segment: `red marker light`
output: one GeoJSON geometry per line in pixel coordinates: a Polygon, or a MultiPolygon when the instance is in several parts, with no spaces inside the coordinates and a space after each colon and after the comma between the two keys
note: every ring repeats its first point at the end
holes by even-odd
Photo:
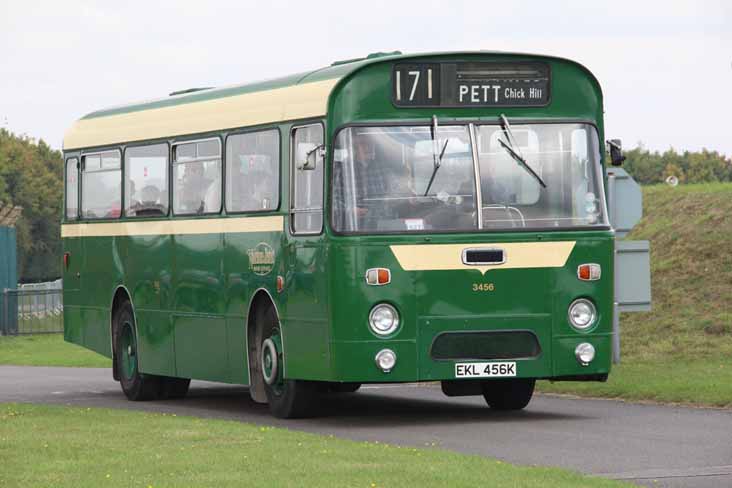
{"type": "Polygon", "coordinates": [[[70,260],[70,254],[69,252],[65,252],[63,256],[64,264],[65,268],[67,269],[69,268],[70,260]]]}
{"type": "Polygon", "coordinates": [[[284,287],[284,279],[282,276],[278,275],[276,279],[276,285],[278,294],[279,293],[283,291],[284,287]]]}

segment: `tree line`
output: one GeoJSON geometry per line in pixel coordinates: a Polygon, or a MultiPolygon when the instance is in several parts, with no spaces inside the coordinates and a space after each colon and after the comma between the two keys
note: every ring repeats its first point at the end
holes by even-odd
{"type": "MultiPolygon", "coordinates": [[[[22,216],[16,225],[18,240],[18,263],[19,279],[23,282],[52,280],[61,276],[61,259],[60,222],[63,204],[63,158],[61,152],[53,149],[42,140],[37,141],[27,136],[18,136],[4,129],[0,129],[0,203],[18,205],[24,208],[22,216]]],[[[664,182],[668,176],[676,176],[681,183],[732,182],[732,160],[715,151],[684,152],[680,153],[672,149],[662,152],[651,152],[641,146],[626,152],[625,168],[640,184],[654,184],[664,182]]]]}
{"type": "Polygon", "coordinates": [[[698,152],[685,151],[680,153],[672,149],[662,152],[651,152],[639,145],[639,147],[625,152],[626,160],[623,167],[639,184],[654,184],[664,182],[670,176],[676,176],[681,183],[732,182],[732,160],[717,152],[704,149],[698,152]]]}

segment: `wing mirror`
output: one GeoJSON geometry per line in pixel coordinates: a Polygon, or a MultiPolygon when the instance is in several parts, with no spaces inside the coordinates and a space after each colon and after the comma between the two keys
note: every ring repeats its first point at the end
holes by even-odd
{"type": "Polygon", "coordinates": [[[311,171],[316,169],[318,161],[324,159],[325,153],[324,145],[316,145],[313,143],[298,143],[296,153],[297,157],[296,161],[298,170],[311,171]]]}
{"type": "Polygon", "coordinates": [[[626,158],[623,154],[622,147],[622,143],[620,139],[613,139],[606,141],[610,152],[611,165],[615,166],[620,166],[624,162],[626,158]]]}

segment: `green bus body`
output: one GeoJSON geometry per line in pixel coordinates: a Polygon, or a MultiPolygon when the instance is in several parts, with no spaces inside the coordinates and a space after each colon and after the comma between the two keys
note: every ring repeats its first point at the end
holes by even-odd
{"type": "MultiPolygon", "coordinates": [[[[438,334],[453,331],[530,331],[537,337],[541,352],[534,358],[515,358],[518,378],[604,380],[610,371],[613,312],[613,267],[614,233],[609,226],[595,229],[528,230],[358,235],[335,232],[331,220],[331,176],[334,141],[339,128],[356,124],[422,123],[428,126],[434,114],[442,124],[485,121],[494,124],[501,113],[512,121],[581,122],[596,126],[599,141],[604,141],[602,92],[593,74],[575,62],[551,57],[495,53],[448,53],[416,56],[387,56],[339,65],[267,83],[214,91],[196,92],[179,97],[90,114],[85,121],[204,102],[216,98],[225,111],[227,97],[335,79],[323,117],[268,122],[254,126],[223,127],[203,133],[175,134],[146,140],[167,142],[216,137],[257,128],[278,128],[280,135],[280,194],[278,210],[230,215],[176,216],[95,220],[64,220],[64,309],[65,339],[111,357],[111,324],[114,305],[127,297],[131,301],[136,319],[139,369],[144,373],[249,385],[248,348],[253,307],[260,299],[273,301],[281,326],[285,379],[367,383],[454,380],[456,360],[433,360],[430,350],[438,334]],[[545,107],[396,107],[392,99],[392,71],[396,62],[543,62],[551,71],[551,99],[545,107]],[[477,245],[531,243],[540,254],[544,244],[569,243],[569,255],[561,266],[512,267],[487,269],[432,269],[429,261],[414,269],[404,269],[393,249],[406,245],[405,253],[419,252],[419,246],[456,245],[468,248],[477,245]],[[326,150],[323,231],[314,235],[293,234],[291,224],[292,127],[313,123],[323,124],[326,150]],[[380,339],[367,326],[370,309],[380,301],[395,305],[402,322],[397,334],[380,339]],[[568,306],[579,297],[591,298],[597,308],[597,322],[589,332],[578,332],[568,322],[568,306]],[[274,261],[266,275],[251,272],[250,253],[264,243],[274,250],[274,261]],[[379,267],[391,270],[391,284],[370,287],[363,277],[367,269],[379,267]],[[396,352],[397,364],[387,373],[375,366],[375,354],[386,347],[396,352]],[[579,281],[576,270],[583,263],[598,263],[603,271],[598,281],[579,281]],[[597,357],[585,366],[575,358],[575,348],[584,341],[593,344],[597,357]],[[246,228],[247,220],[266,222],[265,229],[246,228]],[[210,232],[198,233],[204,221],[217,221],[210,232]],[[277,277],[282,276],[284,287],[278,292],[277,277]]],[[[67,160],[92,150],[120,149],[140,143],[141,139],[91,146],[64,147],[67,160]]]]}

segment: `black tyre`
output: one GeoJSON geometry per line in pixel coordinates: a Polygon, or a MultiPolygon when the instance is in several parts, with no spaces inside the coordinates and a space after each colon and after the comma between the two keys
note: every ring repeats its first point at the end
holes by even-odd
{"type": "Polygon", "coordinates": [[[296,418],[310,416],[314,413],[319,394],[318,382],[286,379],[283,378],[282,363],[283,355],[279,333],[279,324],[273,305],[258,309],[257,313],[258,327],[262,327],[262,341],[258,350],[257,358],[260,362],[260,372],[263,380],[270,411],[276,418],[296,418]]]}
{"type": "Polygon", "coordinates": [[[136,328],[132,307],[129,301],[125,301],[117,309],[114,316],[115,350],[115,365],[122,389],[128,399],[134,401],[143,401],[157,398],[160,387],[160,378],[156,376],[143,374],[139,370],[136,328]]]}
{"type": "Polygon", "coordinates": [[[331,393],[353,393],[359,390],[361,386],[361,383],[347,382],[340,383],[336,382],[328,383],[328,391],[331,393]]]}
{"type": "Polygon", "coordinates": [[[159,377],[160,384],[160,388],[158,397],[161,399],[184,399],[188,392],[191,379],[170,377],[159,377]]]}
{"type": "Polygon", "coordinates": [[[502,379],[498,380],[489,380],[483,381],[481,385],[483,396],[491,409],[506,411],[511,410],[520,410],[526,407],[529,403],[533,395],[535,384],[535,379],[502,379]]]}

